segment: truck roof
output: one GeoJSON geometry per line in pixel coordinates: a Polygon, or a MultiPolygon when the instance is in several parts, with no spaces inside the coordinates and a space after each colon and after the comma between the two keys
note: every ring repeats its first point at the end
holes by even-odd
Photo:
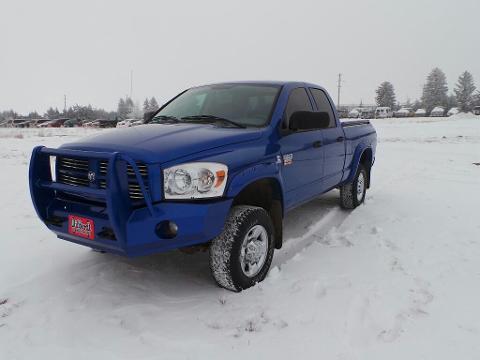
{"type": "Polygon", "coordinates": [[[314,84],[305,82],[297,81],[283,81],[275,80],[261,81],[257,81],[251,80],[253,81],[236,81],[220,82],[216,83],[206,84],[195,86],[196,87],[206,86],[213,85],[219,85],[238,84],[242,84],[265,85],[271,85],[278,86],[293,85],[300,86],[317,87],[322,88],[321,86],[314,84]]]}

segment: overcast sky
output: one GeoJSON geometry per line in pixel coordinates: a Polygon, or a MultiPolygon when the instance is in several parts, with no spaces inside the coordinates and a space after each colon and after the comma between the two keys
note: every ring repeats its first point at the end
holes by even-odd
{"type": "Polygon", "coordinates": [[[40,1],[0,0],[0,110],[11,109],[21,112],[37,111],[43,113],[50,105],[63,110],[63,95],[67,94],[67,104],[89,104],[114,111],[120,97],[130,93],[130,70],[133,70],[133,99],[141,102],[147,96],[155,96],[161,104],[184,88],[205,83],[234,80],[296,80],[312,82],[325,86],[336,100],[336,84],[338,72],[343,74],[342,103],[373,103],[375,89],[381,81],[387,80],[393,83],[399,100],[414,99],[420,95],[423,82],[429,71],[436,65],[445,71],[451,89],[462,71],[469,70],[480,84],[480,56],[479,0],[406,0],[252,1],[248,0],[234,1],[92,1],[44,0],[40,1]]]}

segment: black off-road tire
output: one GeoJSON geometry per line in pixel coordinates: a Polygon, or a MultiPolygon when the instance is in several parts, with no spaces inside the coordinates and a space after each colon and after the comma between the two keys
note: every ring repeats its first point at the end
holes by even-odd
{"type": "Polygon", "coordinates": [[[363,203],[365,198],[368,180],[368,175],[367,171],[363,165],[359,164],[354,180],[352,182],[345,184],[340,187],[340,204],[342,208],[347,209],[353,209],[363,203]],[[363,188],[363,192],[359,195],[357,193],[359,178],[363,177],[364,184],[363,188]]]}
{"type": "Polygon", "coordinates": [[[229,290],[237,292],[248,288],[263,280],[266,276],[269,270],[273,257],[274,249],[275,245],[274,240],[274,230],[272,221],[269,215],[265,209],[259,207],[240,205],[232,208],[225,224],[223,232],[212,241],[210,248],[210,268],[213,276],[216,282],[219,286],[229,290]],[[255,276],[249,277],[244,274],[241,267],[240,256],[242,243],[249,230],[256,225],[260,225],[264,227],[268,236],[268,248],[266,258],[262,268],[255,276]]]}

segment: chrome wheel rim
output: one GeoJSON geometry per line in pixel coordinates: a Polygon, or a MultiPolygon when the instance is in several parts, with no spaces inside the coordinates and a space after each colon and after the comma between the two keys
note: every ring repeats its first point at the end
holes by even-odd
{"type": "Polygon", "coordinates": [[[362,201],[363,196],[365,189],[365,177],[362,171],[360,173],[357,180],[357,187],[356,192],[357,200],[358,202],[362,201]]]}
{"type": "Polygon", "coordinates": [[[255,225],[247,232],[243,240],[240,252],[240,261],[242,272],[248,277],[254,277],[261,271],[266,261],[268,250],[268,235],[266,229],[261,225],[255,225]]]}

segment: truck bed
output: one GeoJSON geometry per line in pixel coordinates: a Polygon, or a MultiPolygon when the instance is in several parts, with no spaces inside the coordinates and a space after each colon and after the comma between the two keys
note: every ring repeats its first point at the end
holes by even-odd
{"type": "Polygon", "coordinates": [[[351,121],[345,120],[341,120],[341,124],[343,128],[347,127],[363,125],[369,125],[371,121],[367,120],[349,120],[351,121]]]}

